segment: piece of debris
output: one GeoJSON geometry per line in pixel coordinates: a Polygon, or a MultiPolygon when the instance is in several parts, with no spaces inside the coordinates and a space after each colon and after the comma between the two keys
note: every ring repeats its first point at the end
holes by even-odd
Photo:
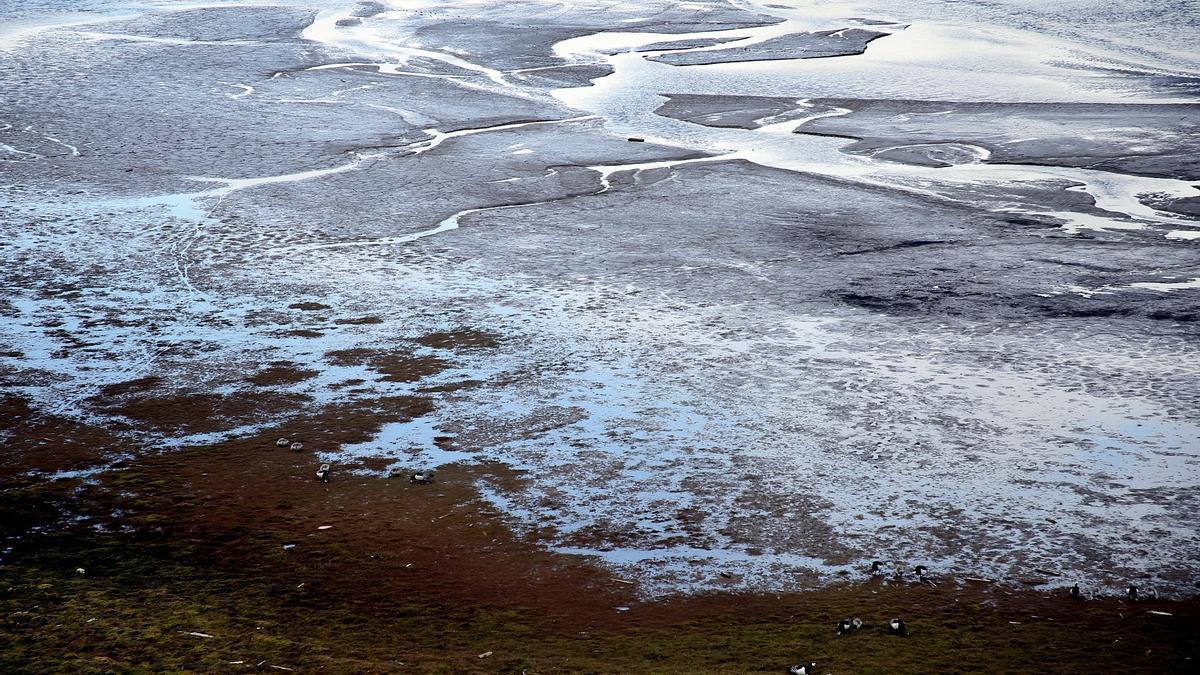
{"type": "Polygon", "coordinates": [[[294,673],[294,669],[289,667],[282,666],[276,665],[271,665],[268,667],[275,669],[287,671],[293,671],[294,673]]]}
{"type": "Polygon", "coordinates": [[[725,579],[732,579],[734,575],[729,572],[723,571],[719,573],[719,576],[725,579]]]}
{"type": "Polygon", "coordinates": [[[477,655],[477,658],[482,659],[488,658],[488,657],[492,656],[494,652],[490,651],[485,652],[477,655]]]}
{"type": "Polygon", "coordinates": [[[965,577],[964,580],[968,581],[984,583],[995,583],[995,581],[991,579],[976,577],[965,577]]]}
{"type": "Polygon", "coordinates": [[[300,442],[295,442],[290,445],[290,450],[297,452],[303,450],[304,445],[300,442]]]}
{"type": "Polygon", "coordinates": [[[1018,621],[1010,621],[1007,623],[1015,625],[1019,625],[1022,623],[1018,621]]]}
{"type": "Polygon", "coordinates": [[[1037,573],[1045,575],[1054,577],[1061,576],[1061,574],[1056,572],[1051,571],[1040,568],[1036,568],[1033,570],[1037,573]]]}
{"type": "Polygon", "coordinates": [[[207,633],[192,631],[185,631],[184,634],[196,637],[205,638],[214,638],[215,636],[207,633]]]}
{"type": "Polygon", "coordinates": [[[283,550],[289,550],[293,548],[295,548],[296,544],[292,543],[286,543],[282,545],[283,550]]]}
{"type": "Polygon", "coordinates": [[[422,484],[429,484],[433,482],[434,473],[430,472],[415,472],[410,474],[409,479],[409,483],[422,484]]]}
{"type": "Polygon", "coordinates": [[[330,469],[330,465],[327,463],[321,464],[315,475],[317,479],[325,483],[329,483],[330,469]]]}
{"type": "Polygon", "coordinates": [[[1148,610],[1149,614],[1160,616],[1173,616],[1172,613],[1154,610],[1148,610]]]}
{"type": "Polygon", "coordinates": [[[74,571],[78,574],[82,575],[86,573],[85,569],[81,567],[78,568],[74,571]]]}
{"type": "Polygon", "coordinates": [[[619,612],[626,612],[630,610],[630,608],[626,606],[618,606],[614,608],[614,609],[619,612]]]}
{"type": "Polygon", "coordinates": [[[613,579],[614,582],[630,585],[635,585],[636,583],[637,582],[629,580],[621,579],[613,579]]]}
{"type": "Polygon", "coordinates": [[[280,448],[284,448],[288,447],[290,443],[289,439],[285,438],[279,438],[275,443],[276,446],[280,448]]]}
{"type": "Polygon", "coordinates": [[[641,137],[629,137],[626,139],[630,142],[645,142],[645,139],[641,137]]]}
{"type": "Polygon", "coordinates": [[[788,671],[791,675],[813,675],[816,671],[817,664],[814,662],[809,662],[807,663],[797,664],[790,667],[788,671]]]}
{"type": "Polygon", "coordinates": [[[320,525],[322,526],[318,526],[317,530],[327,530],[332,528],[332,525],[320,525]]]}

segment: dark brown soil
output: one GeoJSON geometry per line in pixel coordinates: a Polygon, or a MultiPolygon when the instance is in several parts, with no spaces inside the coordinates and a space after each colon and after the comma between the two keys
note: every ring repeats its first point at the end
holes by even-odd
{"type": "Polygon", "coordinates": [[[294,309],[305,311],[316,311],[330,309],[330,306],[315,302],[307,301],[305,302],[300,302],[291,304],[287,307],[294,309]]]}
{"type": "Polygon", "coordinates": [[[294,411],[308,400],[308,396],[267,392],[256,392],[237,397],[197,392],[177,393],[170,391],[139,391],[117,396],[98,395],[88,401],[105,414],[122,416],[138,428],[147,428],[174,434],[204,433],[226,430],[266,417],[294,411]]]}
{"type": "Polygon", "coordinates": [[[472,329],[460,329],[455,331],[430,333],[416,340],[420,344],[433,348],[446,349],[469,348],[494,348],[500,344],[499,335],[490,332],[472,329]]]}
{"type": "Polygon", "coordinates": [[[314,370],[293,368],[293,364],[274,364],[245,379],[250,383],[259,386],[272,386],[294,384],[314,377],[319,373],[314,370]]]}

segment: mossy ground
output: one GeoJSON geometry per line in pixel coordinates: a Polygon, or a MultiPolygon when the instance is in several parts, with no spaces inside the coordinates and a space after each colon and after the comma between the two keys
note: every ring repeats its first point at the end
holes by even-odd
{"type": "MultiPolygon", "coordinates": [[[[10,485],[0,496],[5,538],[11,548],[0,565],[0,668],[5,672],[202,672],[283,667],[302,672],[784,672],[793,661],[815,659],[824,673],[1100,672],[1188,672],[1198,645],[1196,602],[1125,603],[1114,600],[1074,602],[1060,594],[1009,591],[989,586],[852,584],[785,596],[724,594],[642,603],[602,571],[575,560],[561,561],[506,533],[499,519],[470,495],[471,473],[450,471],[435,491],[372,477],[329,484],[327,492],[294,495],[288,509],[266,504],[281,492],[238,504],[233,492],[199,493],[186,490],[191,476],[208,473],[229,449],[212,448],[153,459],[91,486],[72,481],[10,485]],[[860,614],[874,626],[844,639],[832,635],[838,617],[860,614]],[[903,639],[886,634],[881,625],[892,614],[905,616],[913,635],[903,639]],[[456,515],[438,520],[444,509],[456,506],[456,515]],[[335,523],[321,532],[314,522],[335,523]]],[[[304,464],[290,452],[267,453],[275,460],[304,464]]]]}

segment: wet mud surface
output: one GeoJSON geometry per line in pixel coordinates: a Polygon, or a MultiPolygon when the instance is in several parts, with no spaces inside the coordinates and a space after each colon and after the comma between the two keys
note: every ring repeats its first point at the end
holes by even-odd
{"type": "Polygon", "coordinates": [[[9,672],[243,669],[354,672],[777,672],[808,658],[823,672],[1079,672],[1189,672],[1195,655],[1200,454],[1200,278],[1195,60],[1184,37],[1196,28],[1174,3],[1104,10],[1103,22],[1051,7],[982,3],[877,5],[701,2],[495,3],[387,2],[182,4],[39,1],[0,14],[0,360],[0,661],[9,672]],[[833,627],[844,615],[862,616],[869,629],[838,639],[833,627]],[[882,623],[903,615],[913,637],[889,636],[882,623]]]}

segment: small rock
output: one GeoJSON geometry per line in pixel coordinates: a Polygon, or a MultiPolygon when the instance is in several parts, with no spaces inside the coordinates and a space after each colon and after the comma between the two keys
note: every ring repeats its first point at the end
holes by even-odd
{"type": "Polygon", "coordinates": [[[490,651],[488,651],[477,655],[477,658],[482,659],[484,659],[490,657],[495,652],[490,651]]]}

